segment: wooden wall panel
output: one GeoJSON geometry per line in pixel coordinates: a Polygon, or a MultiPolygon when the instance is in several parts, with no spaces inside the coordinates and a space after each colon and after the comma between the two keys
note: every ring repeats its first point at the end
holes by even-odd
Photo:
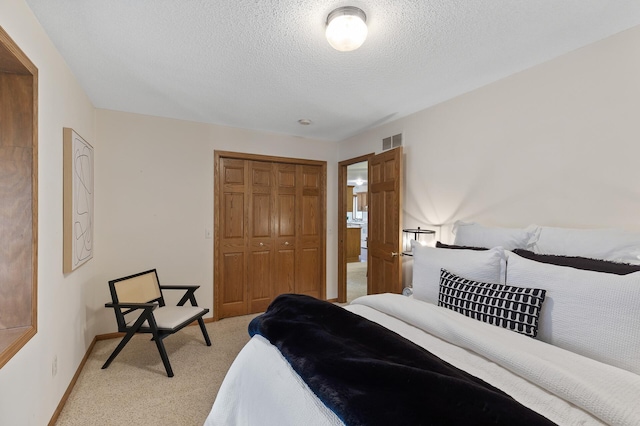
{"type": "Polygon", "coordinates": [[[37,307],[38,197],[38,140],[37,136],[38,122],[38,70],[4,30],[0,26],[0,368],[37,333],[37,307]]]}
{"type": "Polygon", "coordinates": [[[27,326],[31,325],[31,299],[32,287],[24,283],[31,283],[33,274],[32,243],[32,183],[31,179],[32,167],[32,148],[1,146],[0,151],[0,242],[0,314],[0,328],[6,329],[27,326]]]}
{"type": "Polygon", "coordinates": [[[33,77],[24,75],[10,74],[0,72],[0,146],[5,146],[20,147],[32,149],[33,139],[33,132],[31,120],[33,119],[33,77]]]}

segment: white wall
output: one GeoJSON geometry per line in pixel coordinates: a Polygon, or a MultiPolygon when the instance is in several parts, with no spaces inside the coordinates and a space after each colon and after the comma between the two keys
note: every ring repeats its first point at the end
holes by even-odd
{"type": "Polygon", "coordinates": [[[201,306],[213,308],[213,239],[205,239],[205,229],[213,230],[214,150],[219,150],[327,161],[327,286],[327,298],[337,297],[336,220],[337,184],[336,143],[254,131],[97,109],[97,132],[101,151],[96,152],[96,259],[100,272],[94,299],[87,310],[93,311],[90,321],[98,333],[116,331],[112,313],[104,309],[104,301],[109,298],[107,280],[156,267],[162,283],[196,283],[202,285],[196,295],[201,306]]]}
{"type": "Polygon", "coordinates": [[[339,161],[380,150],[382,138],[403,132],[405,160],[404,227],[442,225],[442,241],[452,241],[451,225],[455,220],[475,221],[488,225],[520,227],[533,223],[554,226],[593,227],[617,227],[640,231],[640,189],[637,163],[640,156],[640,54],[640,26],[629,30],[438,105],[350,138],[339,145],[339,161]]]}
{"type": "Polygon", "coordinates": [[[38,196],[39,211],[38,284],[38,333],[6,364],[0,370],[0,425],[43,425],[48,423],[95,334],[86,327],[87,316],[85,299],[91,292],[97,264],[92,260],[67,277],[62,274],[62,180],[63,148],[62,127],[72,127],[100,152],[95,135],[93,107],[58,53],[25,3],[19,0],[0,0],[0,24],[39,69],[39,116],[38,135],[39,139],[38,196]],[[52,378],[52,363],[57,356],[57,374],[52,378]]]}

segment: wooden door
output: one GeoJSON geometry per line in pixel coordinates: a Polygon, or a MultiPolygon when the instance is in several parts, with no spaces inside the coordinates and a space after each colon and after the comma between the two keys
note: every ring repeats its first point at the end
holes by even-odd
{"type": "Polygon", "coordinates": [[[297,232],[298,225],[297,214],[299,199],[296,188],[297,183],[299,180],[297,174],[297,166],[293,164],[276,164],[276,210],[275,237],[274,241],[275,249],[275,280],[274,284],[275,294],[291,293],[295,292],[297,248],[297,232]]]}
{"type": "Polygon", "coordinates": [[[215,151],[214,237],[214,319],[265,311],[272,299],[283,293],[302,293],[325,299],[326,267],[326,162],[292,159],[215,151]]]}
{"type": "Polygon", "coordinates": [[[369,179],[369,193],[368,208],[369,214],[368,237],[368,293],[372,294],[388,292],[393,293],[400,293],[402,288],[401,241],[401,187],[402,165],[402,148],[400,147],[374,156],[369,159],[368,175],[369,179]]]}
{"type": "Polygon", "coordinates": [[[299,164],[297,174],[299,181],[296,189],[300,199],[300,207],[297,212],[298,216],[299,228],[297,243],[298,247],[298,253],[295,288],[296,293],[309,295],[318,298],[324,298],[324,280],[325,272],[324,251],[325,205],[323,167],[299,164]]]}
{"type": "Polygon", "coordinates": [[[275,293],[274,286],[275,275],[274,260],[274,211],[273,192],[275,188],[274,181],[273,162],[251,161],[249,165],[250,176],[248,213],[249,227],[249,236],[248,240],[249,252],[247,289],[248,293],[249,313],[265,312],[275,293]]]}
{"type": "Polygon", "coordinates": [[[222,158],[216,164],[218,168],[216,176],[220,183],[217,199],[218,207],[216,237],[218,252],[214,277],[217,288],[216,295],[216,317],[221,318],[246,314],[248,310],[248,305],[246,284],[247,280],[247,253],[245,241],[248,227],[247,218],[245,213],[247,206],[246,188],[248,179],[248,169],[246,160],[222,158]]]}

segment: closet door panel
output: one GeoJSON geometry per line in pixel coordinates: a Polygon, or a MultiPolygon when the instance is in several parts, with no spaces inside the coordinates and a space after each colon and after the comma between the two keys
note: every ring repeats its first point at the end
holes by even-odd
{"type": "Polygon", "coordinates": [[[302,202],[302,222],[301,237],[319,237],[320,224],[318,220],[322,220],[318,216],[320,212],[319,209],[319,203],[318,196],[314,195],[304,195],[302,202]]]}
{"type": "Polygon", "coordinates": [[[244,239],[244,193],[226,193],[223,195],[224,203],[223,214],[224,220],[223,237],[225,240],[232,239],[244,239]]]}
{"type": "Polygon", "coordinates": [[[276,251],[275,298],[278,294],[295,292],[296,264],[298,258],[296,237],[297,227],[296,213],[298,201],[296,186],[298,179],[296,175],[296,165],[288,164],[276,164],[276,233],[275,237],[276,251]]]}
{"type": "Polygon", "coordinates": [[[221,318],[246,314],[248,309],[248,301],[246,293],[247,265],[247,252],[245,242],[247,226],[246,216],[247,200],[245,193],[247,172],[246,161],[231,159],[222,159],[219,172],[217,178],[221,180],[220,209],[220,228],[218,233],[219,243],[219,265],[215,279],[219,290],[216,296],[218,300],[215,306],[221,311],[215,314],[221,318]]]}
{"type": "Polygon", "coordinates": [[[271,239],[273,235],[273,203],[272,199],[273,181],[273,167],[272,163],[259,161],[250,162],[251,185],[250,187],[251,199],[249,215],[251,226],[250,232],[251,244],[255,238],[260,238],[271,239]]]}
{"type": "Polygon", "coordinates": [[[271,238],[272,231],[271,222],[271,194],[252,194],[251,213],[252,218],[251,237],[254,238],[271,238]]]}
{"type": "Polygon", "coordinates": [[[298,196],[296,190],[296,165],[276,164],[276,222],[276,238],[281,239],[288,239],[291,244],[294,237],[295,239],[297,223],[296,217],[297,203],[298,196]]]}
{"type": "Polygon", "coordinates": [[[223,159],[220,173],[222,180],[222,193],[221,197],[222,201],[221,217],[222,229],[222,240],[223,244],[231,242],[228,240],[243,240],[245,237],[245,211],[246,207],[245,200],[245,162],[241,160],[223,159]]]}
{"type": "Polygon", "coordinates": [[[252,248],[248,271],[249,277],[249,313],[255,313],[265,311],[272,299],[274,291],[273,286],[273,253],[270,245],[266,245],[252,248]]]}
{"type": "Polygon", "coordinates": [[[286,293],[295,293],[295,265],[296,253],[295,248],[285,246],[277,249],[276,254],[276,261],[275,265],[276,269],[274,287],[275,295],[286,293]]]}
{"type": "Polygon", "coordinates": [[[250,252],[250,259],[248,267],[248,285],[249,313],[263,312],[274,297],[274,246],[273,242],[274,226],[274,203],[273,199],[274,181],[273,163],[264,161],[250,161],[250,204],[248,213],[250,226],[248,243],[250,252]]]}
{"type": "Polygon", "coordinates": [[[223,299],[224,303],[236,303],[244,301],[244,286],[242,285],[244,272],[244,252],[236,252],[234,253],[225,253],[223,256],[223,276],[226,277],[226,281],[231,285],[225,286],[223,294],[223,299]]]}
{"type": "Polygon", "coordinates": [[[320,298],[322,294],[321,290],[322,264],[322,256],[321,251],[323,247],[322,243],[324,223],[323,193],[321,189],[322,181],[321,175],[322,169],[317,166],[309,166],[299,165],[298,169],[301,185],[297,187],[301,202],[298,213],[300,224],[297,238],[299,259],[296,277],[296,293],[305,294],[320,298]]]}
{"type": "Polygon", "coordinates": [[[296,197],[295,194],[278,194],[277,199],[277,232],[278,230],[277,238],[295,238],[296,233],[295,206],[296,197]]]}
{"type": "Polygon", "coordinates": [[[299,274],[296,283],[296,293],[309,295],[317,298],[321,298],[320,289],[320,255],[318,247],[309,247],[300,250],[299,274]]]}
{"type": "Polygon", "coordinates": [[[322,207],[323,202],[320,184],[320,175],[321,171],[320,167],[308,166],[300,166],[303,186],[300,188],[302,203],[299,209],[301,225],[300,235],[303,239],[308,241],[319,242],[320,235],[320,231],[323,227],[323,220],[324,210],[322,207]]]}

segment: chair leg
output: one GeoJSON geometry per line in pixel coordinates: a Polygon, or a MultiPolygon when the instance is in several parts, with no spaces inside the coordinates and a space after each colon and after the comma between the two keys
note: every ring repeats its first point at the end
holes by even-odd
{"type": "Polygon", "coordinates": [[[133,336],[135,334],[135,330],[130,330],[123,338],[107,360],[102,367],[102,369],[106,369],[110,364],[116,357],[133,336]]]}
{"type": "Polygon", "coordinates": [[[209,337],[208,332],[205,326],[205,324],[202,318],[199,318],[198,321],[200,328],[202,332],[207,346],[211,346],[211,342],[209,337]]]}
{"type": "Polygon", "coordinates": [[[163,338],[157,334],[154,339],[159,352],[166,371],[168,377],[173,377],[174,375],[168,357],[165,347],[163,343],[163,338]]]}

